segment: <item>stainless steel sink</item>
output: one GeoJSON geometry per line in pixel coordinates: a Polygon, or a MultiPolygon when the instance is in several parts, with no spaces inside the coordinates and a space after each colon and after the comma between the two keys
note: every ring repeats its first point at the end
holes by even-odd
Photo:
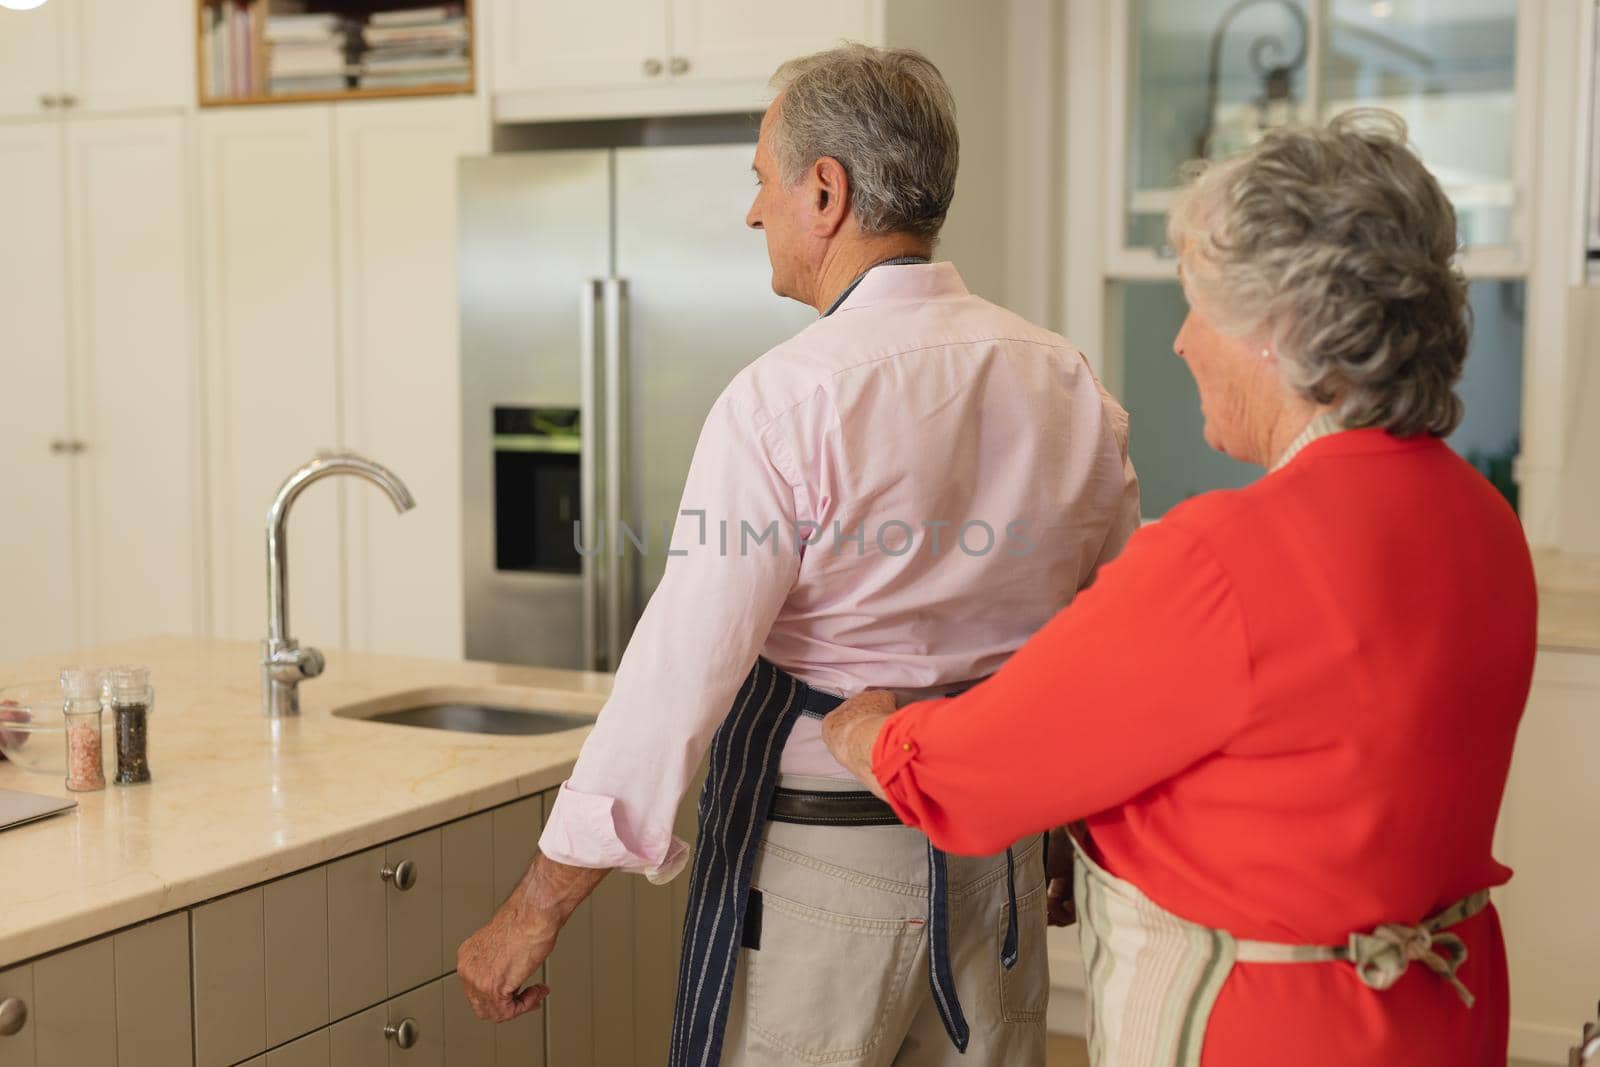
{"type": "Polygon", "coordinates": [[[366,720],[437,729],[488,734],[519,735],[545,734],[580,728],[592,724],[592,718],[571,713],[537,709],[512,708],[493,705],[460,703],[441,703],[398,709],[367,716],[366,720]]]}
{"type": "MultiPolygon", "coordinates": [[[[440,687],[396,693],[365,702],[333,709],[336,717],[416,727],[495,735],[545,735],[592,726],[596,713],[546,706],[552,703],[565,703],[564,694],[539,693],[507,687],[463,688],[440,687]]],[[[590,703],[580,697],[574,703],[590,703]]]]}

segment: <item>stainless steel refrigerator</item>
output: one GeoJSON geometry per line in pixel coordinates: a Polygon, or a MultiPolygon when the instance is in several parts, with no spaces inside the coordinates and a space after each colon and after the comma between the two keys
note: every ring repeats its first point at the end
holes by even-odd
{"type": "Polygon", "coordinates": [[[700,427],[716,396],[739,369],[816,318],[814,310],[773,295],[763,236],[743,224],[754,193],[753,144],[518,152],[461,161],[459,269],[463,354],[464,549],[467,656],[493,661],[612,670],[665,564],[664,526],[675,513],[700,427]],[[646,536],[649,554],[617,553],[619,522],[646,536]],[[582,520],[584,553],[572,539],[575,520],[582,520]]]}

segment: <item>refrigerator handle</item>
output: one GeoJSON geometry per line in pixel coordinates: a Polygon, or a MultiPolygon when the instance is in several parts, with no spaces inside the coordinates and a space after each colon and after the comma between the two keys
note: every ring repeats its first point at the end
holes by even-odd
{"type": "Polygon", "coordinates": [[[606,670],[617,670],[628,631],[633,618],[632,595],[635,584],[634,575],[640,562],[622,527],[634,517],[624,511],[628,477],[626,428],[628,424],[625,339],[627,289],[625,280],[611,276],[603,282],[603,307],[605,331],[603,380],[605,420],[604,469],[605,515],[613,543],[604,594],[604,623],[606,670]]]}
{"type": "Polygon", "coordinates": [[[605,531],[599,515],[600,442],[604,408],[597,355],[597,321],[602,283],[598,278],[583,282],[580,299],[580,474],[579,541],[585,552],[581,559],[582,665],[588,670],[606,670],[609,654],[603,647],[603,613],[600,593],[601,569],[605,564],[605,531]]]}

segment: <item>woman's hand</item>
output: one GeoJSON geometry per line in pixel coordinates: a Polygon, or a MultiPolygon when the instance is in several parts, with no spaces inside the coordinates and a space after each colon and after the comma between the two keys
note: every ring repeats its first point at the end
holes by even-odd
{"type": "Polygon", "coordinates": [[[846,701],[822,720],[822,737],[829,750],[839,762],[880,798],[888,799],[872,770],[872,750],[884,722],[896,711],[894,696],[886,691],[868,691],[846,701]]]}

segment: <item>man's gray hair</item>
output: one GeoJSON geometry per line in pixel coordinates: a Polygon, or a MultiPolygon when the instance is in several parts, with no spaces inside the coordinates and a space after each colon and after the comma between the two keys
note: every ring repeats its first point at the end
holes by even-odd
{"type": "Polygon", "coordinates": [[[1285,382],[1316,404],[1334,404],[1337,417],[1348,427],[1380,427],[1403,437],[1423,432],[1445,437],[1459,424],[1464,408],[1454,389],[1466,357],[1472,322],[1465,280],[1455,264],[1457,232],[1455,212],[1437,182],[1406,144],[1406,124],[1392,112],[1366,108],[1340,115],[1323,128],[1278,129],[1240,155],[1210,166],[1194,166],[1169,215],[1168,239],[1181,256],[1186,291],[1221,331],[1274,347],[1285,382]]]}
{"type": "Polygon", "coordinates": [[[850,44],[786,62],[776,73],[771,84],[782,96],[773,131],[773,147],[785,186],[792,186],[818,158],[833,157],[848,175],[853,212],[863,232],[871,236],[904,232],[935,240],[945,220],[954,194],[958,163],[958,139],[953,96],[937,67],[917,51],[850,44]]]}

